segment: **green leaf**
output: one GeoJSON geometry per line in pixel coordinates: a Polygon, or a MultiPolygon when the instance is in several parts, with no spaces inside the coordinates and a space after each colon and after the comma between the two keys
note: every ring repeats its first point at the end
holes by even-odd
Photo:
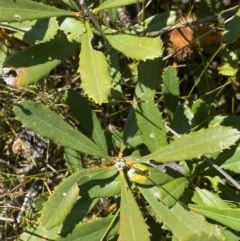
{"type": "Polygon", "coordinates": [[[179,80],[177,76],[177,72],[172,66],[168,66],[164,71],[162,76],[163,80],[163,84],[162,86],[163,90],[163,94],[165,102],[165,106],[168,114],[171,120],[173,119],[173,115],[176,109],[178,104],[179,94],[179,80]]]}
{"type": "Polygon", "coordinates": [[[226,170],[229,170],[235,173],[240,173],[240,167],[239,163],[240,157],[240,147],[238,146],[237,148],[229,151],[225,153],[224,153],[218,157],[217,157],[216,161],[217,163],[221,163],[220,167],[226,170]]]}
{"type": "Polygon", "coordinates": [[[100,198],[109,197],[117,195],[120,195],[121,191],[120,179],[119,175],[116,175],[116,170],[114,169],[110,171],[108,171],[108,175],[104,175],[107,177],[105,178],[90,181],[79,187],[81,191],[80,195],[84,197],[86,196],[92,198],[100,198]],[[112,176],[108,177],[109,175],[110,175],[112,176]]]}
{"type": "Polygon", "coordinates": [[[116,34],[113,29],[111,34],[110,31],[106,32],[106,37],[109,42],[113,48],[122,53],[126,56],[133,59],[146,61],[147,60],[152,60],[156,58],[161,57],[163,52],[163,44],[160,38],[156,38],[140,37],[123,34],[116,34]]]}
{"type": "Polygon", "coordinates": [[[0,75],[2,75],[3,71],[2,72],[3,68],[3,64],[6,58],[6,54],[3,50],[3,48],[5,47],[1,46],[0,51],[0,75]]]}
{"type": "Polygon", "coordinates": [[[100,104],[104,101],[107,101],[110,94],[111,89],[112,79],[109,72],[110,68],[107,62],[106,58],[102,52],[94,50],[91,45],[91,40],[93,36],[91,28],[88,22],[86,22],[87,33],[83,35],[82,41],[82,45],[81,49],[79,66],[78,72],[80,72],[82,83],[83,88],[86,94],[91,98],[97,103],[100,104]]]}
{"type": "MultiPolygon", "coordinates": [[[[65,1],[67,0],[62,0],[61,3],[62,3],[74,10],[78,12],[82,11],[81,10],[80,6],[73,0],[69,0],[65,1]]],[[[59,3],[59,0],[53,0],[57,3],[59,3]]]]}
{"type": "Polygon", "coordinates": [[[204,241],[202,240],[207,241],[219,241],[228,240],[224,238],[226,237],[225,236],[219,237],[213,236],[210,234],[204,231],[202,231],[196,234],[192,234],[184,239],[180,240],[183,241],[204,241]]]}
{"type": "Polygon", "coordinates": [[[108,158],[108,156],[94,143],[84,135],[71,126],[63,120],[61,116],[57,114],[52,111],[47,107],[41,104],[28,101],[23,101],[15,104],[13,110],[16,116],[16,119],[23,123],[23,126],[32,130],[41,135],[53,140],[66,147],[91,155],[108,158]]]}
{"type": "Polygon", "coordinates": [[[144,2],[146,0],[120,0],[122,1],[116,0],[110,0],[106,1],[92,11],[95,12],[106,9],[117,7],[128,5],[140,2],[144,2]]]}
{"type": "Polygon", "coordinates": [[[77,151],[74,150],[70,148],[65,148],[64,153],[64,159],[67,167],[70,173],[72,174],[83,169],[81,161],[80,156],[77,151]]]}
{"type": "Polygon", "coordinates": [[[150,95],[154,96],[154,95],[160,84],[161,78],[160,78],[162,70],[162,59],[160,58],[156,58],[158,59],[144,61],[140,61],[138,65],[138,80],[137,85],[135,91],[135,96],[136,98],[140,98],[142,94],[150,95]]]}
{"type": "Polygon", "coordinates": [[[55,17],[51,17],[53,18],[47,18],[30,21],[29,20],[21,22],[13,22],[9,24],[6,24],[6,28],[15,31],[12,35],[12,36],[21,40],[28,43],[33,44],[45,42],[50,40],[54,38],[59,28],[58,22],[55,17]]]}
{"type": "Polygon", "coordinates": [[[224,46],[221,51],[221,56],[220,54],[221,59],[221,63],[218,67],[219,74],[221,74],[227,76],[234,76],[237,74],[238,70],[238,54],[236,50],[235,51],[231,49],[227,46],[224,46]]]}
{"type": "Polygon", "coordinates": [[[220,178],[219,175],[212,177],[208,176],[204,176],[211,182],[211,185],[214,191],[219,193],[220,196],[225,200],[231,200],[233,202],[239,202],[239,198],[240,194],[234,189],[225,184],[221,178],[220,178]]]}
{"type": "Polygon", "coordinates": [[[189,132],[194,122],[194,116],[189,107],[185,104],[178,106],[173,116],[173,118],[171,128],[179,134],[183,134],[189,132]]]}
{"type": "Polygon", "coordinates": [[[66,236],[66,234],[67,234],[73,231],[76,225],[83,221],[84,219],[94,206],[96,206],[99,201],[99,199],[98,198],[94,199],[90,199],[89,197],[81,197],[81,198],[77,200],[70,212],[64,220],[61,231],[61,235],[66,236]]]}
{"type": "MultiPolygon", "coordinates": [[[[64,180],[55,190],[53,194],[49,198],[47,202],[46,202],[42,211],[42,215],[40,218],[41,225],[48,229],[50,229],[62,223],[72,208],[77,199],[79,192],[78,185],[82,184],[95,179],[105,178],[106,174],[109,175],[109,169],[105,168],[100,169],[85,169],[75,173],[69,177],[64,180]]],[[[111,175],[117,174],[116,170],[111,171],[111,175]]]]}
{"type": "Polygon", "coordinates": [[[59,36],[54,39],[48,42],[36,45],[24,50],[16,52],[7,59],[4,63],[5,66],[10,66],[10,69],[16,72],[16,77],[14,81],[8,83],[15,86],[23,86],[28,85],[32,83],[36,83],[36,82],[47,74],[54,68],[59,64],[60,64],[62,60],[74,52],[78,48],[78,43],[75,42],[71,43],[66,41],[62,36],[59,36]]]}
{"type": "Polygon", "coordinates": [[[48,201],[45,204],[42,211],[42,215],[40,219],[41,225],[45,227],[47,229],[51,229],[58,225],[62,223],[65,218],[72,208],[77,199],[79,192],[78,186],[76,182],[76,180],[80,179],[79,172],[78,172],[66,179],[63,183],[58,186],[53,195],[49,197],[48,201]]]}
{"type": "Polygon", "coordinates": [[[220,198],[215,194],[205,189],[201,189],[197,187],[196,186],[195,190],[198,195],[201,199],[201,204],[205,205],[218,207],[221,208],[229,208],[229,205],[220,198]]]}
{"type": "Polygon", "coordinates": [[[235,129],[226,127],[215,127],[201,130],[197,132],[193,132],[187,135],[184,135],[179,138],[175,139],[172,143],[149,155],[140,158],[141,161],[151,160],[151,159],[156,161],[163,162],[169,162],[175,160],[188,160],[194,158],[199,158],[203,155],[214,153],[222,150],[227,148],[235,143],[240,137],[240,132],[235,129]]]}
{"type": "Polygon", "coordinates": [[[194,125],[198,127],[197,129],[206,128],[207,128],[208,124],[208,111],[206,103],[203,100],[199,99],[193,102],[191,110],[194,115],[194,125]]]}
{"type": "Polygon", "coordinates": [[[200,213],[206,217],[216,221],[236,231],[240,231],[240,224],[239,226],[240,220],[240,211],[239,209],[227,208],[223,208],[214,206],[200,205],[196,205],[190,204],[189,206],[191,209],[192,210],[198,213],[200,213]]]}
{"type": "Polygon", "coordinates": [[[67,37],[69,42],[73,42],[76,41],[81,42],[81,40],[80,39],[85,31],[84,23],[78,19],[73,18],[69,17],[66,17],[61,23],[60,27],[58,28],[61,30],[65,33],[67,37]]]}
{"type": "Polygon", "coordinates": [[[178,240],[188,240],[192,236],[199,236],[203,235],[204,238],[207,233],[210,239],[211,236],[213,238],[208,240],[223,240],[224,237],[221,232],[219,228],[215,225],[208,223],[203,216],[188,210],[188,209],[177,203],[173,208],[169,209],[163,204],[159,201],[155,195],[154,188],[148,188],[138,187],[143,196],[153,209],[153,211],[157,216],[163,223],[173,233],[174,237],[178,240]]]}
{"type": "Polygon", "coordinates": [[[239,24],[240,18],[240,10],[238,10],[238,11],[234,17],[227,26],[222,38],[222,42],[225,43],[230,43],[236,40],[240,35],[240,28],[239,24]]]}
{"type": "Polygon", "coordinates": [[[140,100],[138,104],[134,104],[135,112],[136,117],[138,126],[141,132],[144,144],[147,146],[150,152],[153,152],[166,145],[167,144],[167,140],[165,128],[163,120],[158,108],[156,104],[155,104],[152,96],[142,95],[140,100]]]}
{"type": "Polygon", "coordinates": [[[66,92],[65,99],[75,117],[78,119],[82,126],[89,135],[102,151],[106,153],[107,156],[107,144],[103,129],[102,130],[101,124],[98,119],[96,114],[91,108],[86,98],[82,97],[78,92],[72,89],[71,89],[66,92]]]}
{"type": "Polygon", "coordinates": [[[136,148],[136,147],[141,145],[142,143],[143,145],[143,140],[141,135],[140,132],[138,132],[133,136],[135,137],[129,138],[128,139],[127,144],[127,148],[131,149],[132,148],[136,148]]]}
{"type": "Polygon", "coordinates": [[[117,51],[115,49],[111,48],[109,52],[107,57],[110,67],[110,73],[113,79],[111,95],[111,100],[117,100],[121,99],[122,95],[122,91],[121,82],[122,76],[120,71],[119,58],[117,51]]]}
{"type": "Polygon", "coordinates": [[[222,231],[226,238],[226,240],[237,241],[239,241],[240,233],[240,232],[235,232],[231,230],[227,229],[225,229],[222,231]]]}
{"type": "Polygon", "coordinates": [[[128,114],[124,127],[122,139],[124,144],[126,145],[127,142],[129,138],[133,137],[137,131],[138,129],[136,121],[135,114],[133,106],[131,106],[129,110],[128,114]]]}
{"type": "Polygon", "coordinates": [[[160,200],[168,207],[174,206],[179,199],[182,195],[183,194],[185,189],[188,185],[188,180],[184,177],[180,177],[169,182],[158,188],[159,200],[160,200]]]}
{"type": "Polygon", "coordinates": [[[50,230],[48,230],[44,227],[38,224],[31,223],[31,227],[24,230],[23,232],[20,236],[18,240],[25,241],[43,241],[44,239],[47,240],[56,240],[59,235],[59,233],[61,230],[61,226],[58,226],[50,230]]]}
{"type": "Polygon", "coordinates": [[[43,18],[55,17],[64,16],[72,16],[77,17],[78,15],[77,11],[76,13],[56,8],[48,5],[27,0],[18,0],[14,1],[10,0],[0,0],[0,11],[1,13],[0,18],[0,22],[14,22],[19,21],[19,22],[27,20],[33,20],[43,18]]]}
{"type": "Polygon", "coordinates": [[[158,14],[157,14],[146,19],[143,23],[134,25],[122,30],[123,32],[124,33],[129,34],[146,33],[162,30],[164,28],[168,26],[172,26],[176,21],[178,19],[178,15],[176,11],[168,11],[170,12],[166,12],[158,14]]]}
{"type": "Polygon", "coordinates": [[[124,176],[123,172],[120,172],[121,180],[121,197],[120,218],[119,240],[126,241],[130,241],[128,240],[135,241],[143,240],[145,241],[150,240],[148,229],[148,228],[144,220],[140,210],[128,186],[124,176]]]}
{"type": "Polygon", "coordinates": [[[209,126],[210,127],[219,125],[232,127],[237,129],[240,130],[240,116],[216,116],[210,121],[209,126]]]}
{"type": "MultiPolygon", "coordinates": [[[[162,185],[173,180],[173,177],[172,177],[167,174],[162,172],[156,168],[144,164],[136,163],[134,164],[133,165],[132,163],[131,168],[136,170],[133,176],[128,178],[130,179],[130,181],[140,184],[145,185],[151,185],[149,186],[158,185],[162,185]],[[145,170],[141,172],[143,173],[138,174],[142,169],[144,169],[145,170]]],[[[127,161],[127,164],[131,164],[131,161],[127,161]]]]}
{"type": "MultiPolygon", "coordinates": [[[[113,216],[109,216],[111,217],[103,218],[87,223],[82,224],[77,226],[72,233],[68,235],[65,237],[60,237],[55,240],[57,241],[89,241],[89,240],[93,241],[97,241],[101,240],[103,236],[107,230],[108,227],[111,223],[113,219],[113,216]]],[[[117,233],[116,229],[115,232],[116,233],[117,233]]]]}

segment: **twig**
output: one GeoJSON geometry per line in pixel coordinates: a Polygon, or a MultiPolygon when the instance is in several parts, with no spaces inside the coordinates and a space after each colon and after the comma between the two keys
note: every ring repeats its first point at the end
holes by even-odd
{"type": "Polygon", "coordinates": [[[102,36],[104,40],[104,45],[105,43],[106,48],[109,48],[108,40],[107,39],[98,21],[89,9],[85,2],[85,0],[79,0],[79,3],[82,9],[86,11],[92,21],[95,25],[97,29],[100,33],[102,36]]]}

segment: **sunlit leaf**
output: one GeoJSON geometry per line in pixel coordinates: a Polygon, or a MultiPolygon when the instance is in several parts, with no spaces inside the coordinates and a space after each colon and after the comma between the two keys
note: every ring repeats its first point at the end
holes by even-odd
{"type": "Polygon", "coordinates": [[[195,190],[200,198],[201,198],[201,204],[207,205],[209,206],[213,206],[221,208],[229,208],[230,206],[216,194],[205,189],[201,189],[197,187],[196,186],[195,190]]]}
{"type": "Polygon", "coordinates": [[[220,54],[221,59],[221,63],[218,67],[218,71],[220,75],[221,74],[225,76],[234,76],[237,74],[238,70],[238,54],[236,50],[235,51],[231,49],[227,46],[223,47],[220,54]]]}
{"type": "Polygon", "coordinates": [[[159,198],[166,206],[170,207],[175,205],[178,200],[182,195],[184,191],[188,184],[188,182],[186,178],[184,177],[180,177],[182,178],[178,178],[171,181],[158,188],[159,198]]]}
{"type": "Polygon", "coordinates": [[[152,60],[156,58],[161,57],[163,52],[163,44],[160,38],[156,38],[140,37],[123,34],[117,34],[112,31],[112,33],[108,32],[106,32],[106,36],[112,47],[122,53],[126,56],[130,58],[138,60],[142,60],[144,61],[149,59],[152,60]]]}
{"type": "Polygon", "coordinates": [[[153,189],[157,187],[152,188],[148,188],[138,187],[140,191],[151,207],[156,215],[163,223],[172,232],[174,237],[178,240],[188,240],[191,236],[198,237],[196,236],[202,237],[206,237],[206,233],[210,239],[207,240],[223,240],[224,237],[217,225],[212,224],[207,222],[203,216],[188,210],[186,206],[186,208],[177,202],[173,208],[169,209],[161,202],[155,196],[153,189]]]}
{"type": "Polygon", "coordinates": [[[4,79],[7,83],[8,79],[10,79],[12,72],[15,72],[15,77],[10,84],[14,86],[25,86],[30,84],[35,83],[47,74],[54,68],[61,63],[62,60],[74,52],[78,48],[78,43],[74,42],[70,43],[62,36],[60,36],[48,42],[42,43],[17,52],[11,55],[3,64],[10,67],[9,71],[9,75],[6,74],[4,79]]]}
{"type": "Polygon", "coordinates": [[[130,164],[135,171],[135,175],[134,175],[128,179],[130,179],[130,181],[140,184],[145,185],[151,185],[149,186],[158,185],[162,185],[168,182],[173,180],[173,177],[172,177],[167,174],[162,172],[156,168],[146,165],[138,163],[134,164],[131,165],[131,162],[132,161],[127,161],[125,162],[129,165],[130,164]],[[142,168],[140,167],[144,167],[144,172],[143,170],[141,174],[139,170],[140,169],[141,171],[142,168]]]}
{"type": "Polygon", "coordinates": [[[120,216],[120,220],[119,239],[123,241],[129,241],[129,240],[133,241],[146,240],[144,241],[150,240],[150,235],[148,231],[148,228],[144,220],[141,212],[128,186],[124,176],[122,171],[122,173],[120,173],[121,179],[121,201],[120,216]]]}
{"type": "Polygon", "coordinates": [[[69,17],[66,17],[61,23],[61,24],[59,29],[64,31],[65,35],[66,34],[69,41],[70,42],[76,41],[80,42],[80,37],[81,39],[82,35],[85,31],[84,23],[78,19],[73,18],[69,17]]]}
{"type": "Polygon", "coordinates": [[[7,24],[6,23],[6,28],[9,29],[13,30],[12,36],[30,44],[40,43],[48,41],[54,38],[54,37],[57,33],[59,26],[58,22],[55,17],[50,17],[52,18],[47,18],[34,20],[30,21],[28,20],[21,22],[14,22],[7,24]]]}
{"type": "Polygon", "coordinates": [[[236,231],[240,231],[240,224],[239,226],[240,218],[240,210],[238,209],[228,208],[224,208],[213,206],[201,205],[197,205],[189,204],[190,208],[198,213],[200,213],[206,217],[216,221],[236,231]]]}
{"type": "Polygon", "coordinates": [[[110,68],[107,62],[106,58],[102,52],[94,50],[91,45],[91,40],[93,36],[91,28],[88,22],[86,22],[87,33],[83,35],[82,42],[79,67],[78,71],[80,72],[82,83],[83,88],[86,94],[97,103],[100,104],[104,101],[108,100],[110,94],[112,82],[112,79],[110,75],[110,68]]]}
{"type": "Polygon", "coordinates": [[[0,22],[10,22],[19,21],[19,22],[27,20],[33,20],[43,18],[55,17],[64,16],[78,16],[78,15],[77,11],[76,13],[56,8],[48,5],[27,0],[19,0],[15,1],[11,0],[0,0],[0,11],[1,13],[0,18],[0,22]]]}
{"type": "Polygon", "coordinates": [[[60,230],[61,232],[61,226],[58,226],[50,230],[48,230],[44,227],[38,224],[32,224],[30,228],[25,229],[21,235],[20,234],[19,240],[24,241],[30,241],[28,240],[35,241],[41,241],[45,239],[46,240],[56,240],[56,239],[59,235],[60,230]]]}
{"type": "MultiPolygon", "coordinates": [[[[67,215],[69,213],[77,199],[79,192],[78,185],[85,183],[92,180],[97,179],[104,175],[109,171],[105,167],[100,169],[85,169],[75,173],[62,182],[56,189],[53,194],[49,197],[48,201],[44,205],[44,207],[42,211],[42,215],[40,219],[41,225],[48,229],[50,229],[58,225],[63,222],[67,215]]],[[[115,173],[111,172],[112,176],[115,173]]]]}
{"type": "Polygon", "coordinates": [[[218,127],[210,128],[201,130],[197,132],[193,132],[187,135],[180,136],[182,138],[177,138],[171,143],[168,146],[164,147],[157,151],[144,157],[140,158],[141,161],[146,160],[153,160],[161,162],[167,162],[175,160],[189,160],[193,158],[199,158],[203,155],[218,152],[222,150],[227,148],[235,143],[240,137],[240,132],[235,129],[226,127],[222,127],[218,127]]]}

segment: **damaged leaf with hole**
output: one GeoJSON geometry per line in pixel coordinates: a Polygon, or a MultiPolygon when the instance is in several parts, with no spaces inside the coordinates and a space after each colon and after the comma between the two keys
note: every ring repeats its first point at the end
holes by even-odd
{"type": "Polygon", "coordinates": [[[56,38],[48,42],[42,43],[17,52],[12,55],[4,62],[3,77],[4,80],[7,84],[15,86],[25,86],[31,84],[36,83],[58,65],[62,62],[61,61],[74,52],[78,48],[79,44],[75,42],[68,42],[65,35],[61,35],[59,34],[56,38]]]}

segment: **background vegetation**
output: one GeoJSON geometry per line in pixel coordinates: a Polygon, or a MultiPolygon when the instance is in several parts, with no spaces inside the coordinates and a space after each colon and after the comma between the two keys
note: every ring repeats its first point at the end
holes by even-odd
{"type": "Polygon", "coordinates": [[[239,99],[239,18],[238,1],[204,0],[200,1],[122,0],[95,1],[53,0],[40,1],[24,0],[0,0],[0,37],[1,41],[0,56],[0,109],[0,202],[1,240],[144,240],[240,240],[239,182],[239,140],[240,136],[239,99]]]}

